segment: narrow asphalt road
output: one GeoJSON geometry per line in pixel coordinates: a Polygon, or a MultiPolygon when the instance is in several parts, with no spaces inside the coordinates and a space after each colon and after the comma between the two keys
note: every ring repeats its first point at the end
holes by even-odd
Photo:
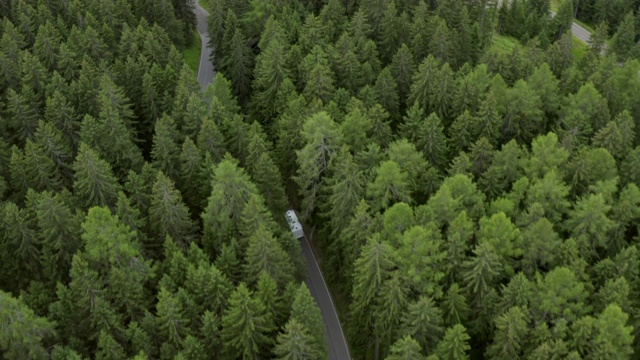
{"type": "MultiPolygon", "coordinates": [[[[351,360],[347,342],[342,329],[335,306],[333,302],[329,291],[309,243],[305,235],[301,240],[302,253],[305,258],[307,266],[307,283],[311,293],[320,309],[325,326],[325,332],[327,343],[328,359],[333,360],[351,360]]],[[[197,18],[197,28],[202,40],[202,48],[198,73],[198,80],[203,90],[212,82],[215,75],[210,59],[211,50],[208,46],[209,36],[208,38],[207,24],[208,12],[204,10],[196,1],[195,6],[195,11],[197,18]]]]}
{"type": "Polygon", "coordinates": [[[321,311],[325,326],[325,332],[327,343],[328,359],[333,360],[349,360],[351,359],[347,342],[340,323],[337,312],[322,274],[306,236],[300,240],[303,255],[306,261],[308,279],[307,282],[311,294],[315,299],[321,311]]]}
{"type": "MultiPolygon", "coordinates": [[[[588,44],[589,38],[590,40],[591,33],[583,27],[578,24],[574,22],[572,24],[571,30],[573,35],[580,40],[588,44]]],[[[497,5],[499,8],[502,4],[503,0],[497,0],[497,5]]],[[[555,17],[556,13],[552,11],[550,11],[551,15],[551,17],[555,17]]]]}
{"type": "MultiPolygon", "coordinates": [[[[573,21],[571,28],[572,33],[575,37],[584,42],[588,44],[589,38],[590,40],[591,33],[583,27],[578,24],[574,22],[573,21]]],[[[556,12],[550,11],[552,17],[556,17],[556,12]]]]}
{"type": "Polygon", "coordinates": [[[215,73],[212,63],[210,61],[211,50],[208,46],[209,39],[207,27],[208,12],[200,6],[198,2],[195,3],[195,11],[197,19],[197,29],[200,35],[202,44],[201,49],[201,53],[197,78],[203,91],[206,88],[208,84],[212,83],[215,73]]]}

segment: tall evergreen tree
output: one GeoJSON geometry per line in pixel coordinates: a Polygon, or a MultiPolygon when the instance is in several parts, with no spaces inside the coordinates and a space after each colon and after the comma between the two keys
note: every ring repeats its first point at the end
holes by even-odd
{"type": "Polygon", "coordinates": [[[325,337],[324,325],[322,320],[322,316],[319,309],[306,284],[302,282],[295,293],[294,299],[291,308],[290,322],[295,321],[301,324],[304,328],[308,329],[313,339],[310,347],[322,358],[326,357],[327,351],[327,343],[325,337]]]}
{"type": "Polygon", "coordinates": [[[107,206],[114,209],[117,199],[117,194],[120,187],[114,176],[108,163],[100,158],[95,150],[81,142],[79,149],[73,168],[75,172],[74,189],[74,193],[82,207],[87,209],[93,206],[107,206]]]}
{"type": "Polygon", "coordinates": [[[168,236],[185,247],[191,241],[194,234],[194,225],[190,217],[188,207],[183,203],[181,193],[176,189],[173,182],[161,172],[159,172],[152,189],[152,196],[149,210],[150,222],[153,225],[151,233],[156,240],[158,245],[168,236]]]}
{"type": "Polygon", "coordinates": [[[470,338],[466,331],[466,329],[462,324],[458,324],[446,330],[443,340],[437,345],[436,352],[440,359],[447,360],[464,360],[470,357],[466,354],[470,349],[468,342],[470,338]]]}
{"type": "Polygon", "coordinates": [[[224,349],[227,356],[234,358],[241,354],[241,357],[245,359],[260,359],[266,350],[265,347],[270,346],[274,341],[266,335],[272,331],[274,325],[266,312],[265,305],[258,299],[251,298],[253,295],[244,283],[240,283],[237,288],[233,291],[229,299],[229,305],[222,318],[222,326],[221,337],[224,342],[224,349]]]}
{"type": "Polygon", "coordinates": [[[45,359],[49,357],[48,350],[43,342],[49,339],[53,339],[56,334],[54,325],[44,317],[37,316],[32,309],[31,309],[20,300],[3,291],[0,291],[0,323],[2,323],[5,329],[0,336],[0,348],[7,357],[15,358],[45,359]]]}
{"type": "Polygon", "coordinates": [[[278,335],[277,339],[277,343],[274,349],[274,352],[278,359],[287,360],[303,360],[320,358],[321,356],[313,346],[313,338],[308,331],[303,325],[292,319],[284,326],[284,332],[278,335]]]}

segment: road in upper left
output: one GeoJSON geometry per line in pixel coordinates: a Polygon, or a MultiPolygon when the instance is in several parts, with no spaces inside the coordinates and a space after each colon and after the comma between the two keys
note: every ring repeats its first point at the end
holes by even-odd
{"type": "Polygon", "coordinates": [[[208,84],[212,83],[215,73],[213,66],[210,60],[211,50],[208,46],[209,38],[207,26],[208,12],[200,6],[197,1],[195,4],[195,11],[197,19],[197,29],[200,35],[202,43],[197,79],[203,91],[207,86],[208,84]]]}

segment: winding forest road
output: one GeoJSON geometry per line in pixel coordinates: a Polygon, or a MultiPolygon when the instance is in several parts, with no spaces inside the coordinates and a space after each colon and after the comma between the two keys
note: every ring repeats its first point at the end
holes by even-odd
{"type": "MultiPolygon", "coordinates": [[[[317,261],[312,250],[306,235],[301,240],[302,253],[305,259],[307,274],[307,283],[311,294],[314,298],[321,311],[325,327],[325,332],[327,343],[328,359],[333,360],[351,360],[347,342],[342,329],[337,312],[317,261]]],[[[209,38],[207,28],[207,24],[208,12],[200,6],[196,0],[195,5],[195,11],[197,19],[197,28],[202,40],[201,54],[197,79],[203,91],[212,82],[215,75],[210,59],[211,50],[208,46],[209,38]]]]}
{"type": "MultiPolygon", "coordinates": [[[[585,43],[588,44],[591,34],[590,32],[580,25],[574,22],[572,22],[571,30],[573,35],[580,40],[585,43]]],[[[503,0],[498,0],[497,5],[498,7],[502,6],[502,4],[503,0]]],[[[555,11],[550,11],[551,15],[551,17],[555,17],[556,15],[555,11]]]]}
{"type": "Polygon", "coordinates": [[[311,294],[320,308],[325,326],[325,332],[327,343],[328,359],[333,360],[351,360],[349,348],[340,323],[338,315],[327,286],[313,252],[309,242],[305,230],[305,236],[300,240],[301,244],[302,253],[306,261],[308,279],[307,284],[311,294]]]}
{"type": "Polygon", "coordinates": [[[212,65],[209,60],[212,51],[208,46],[209,38],[207,21],[209,13],[201,7],[197,1],[195,3],[195,11],[197,19],[197,29],[200,35],[202,44],[201,49],[201,53],[197,78],[203,91],[212,81],[215,75],[215,72],[212,65]]]}

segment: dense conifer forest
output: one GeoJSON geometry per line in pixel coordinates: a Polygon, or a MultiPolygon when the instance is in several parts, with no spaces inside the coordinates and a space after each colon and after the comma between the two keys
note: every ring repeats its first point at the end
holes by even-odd
{"type": "Polygon", "coordinates": [[[224,359],[327,359],[323,317],[305,282],[305,266],[298,240],[291,235],[283,214],[294,207],[312,238],[338,309],[354,359],[425,359],[625,360],[640,357],[640,0],[625,0],[379,0],[205,0],[215,81],[202,92],[194,71],[185,63],[184,50],[193,45],[196,22],[193,0],[0,0],[0,359],[224,359]],[[573,20],[593,29],[588,45],[571,36],[573,20]]]}

